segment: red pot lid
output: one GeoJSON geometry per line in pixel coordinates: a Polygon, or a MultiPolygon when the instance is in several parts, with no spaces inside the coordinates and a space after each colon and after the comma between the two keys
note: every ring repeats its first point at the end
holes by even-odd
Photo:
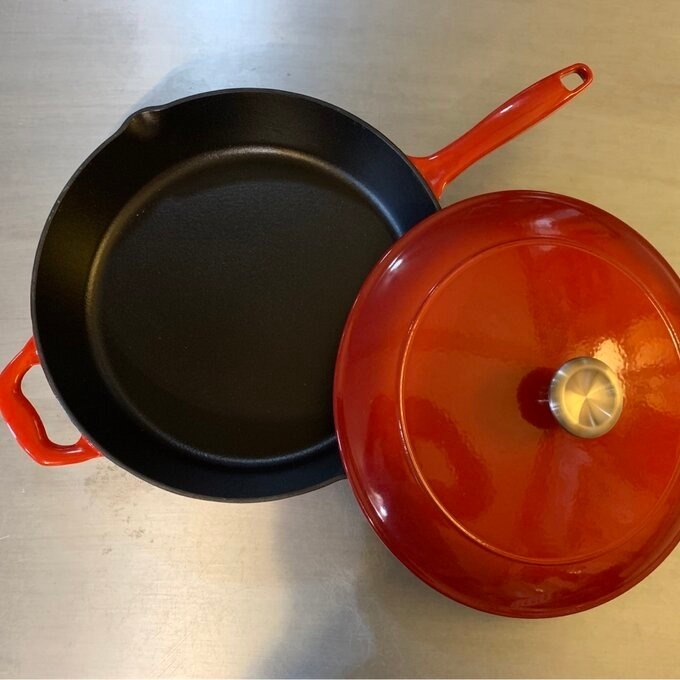
{"type": "Polygon", "coordinates": [[[526,617],[560,616],[598,605],[631,587],[658,565],[680,539],[680,484],[678,474],[680,431],[680,280],[647,241],[616,218],[579,200],[538,192],[502,192],[466,200],[437,213],[399,240],[373,271],[360,292],[345,329],[336,370],[335,415],[342,455],[352,489],[376,532],[399,559],[430,586],[463,603],[492,613],[526,617]]]}

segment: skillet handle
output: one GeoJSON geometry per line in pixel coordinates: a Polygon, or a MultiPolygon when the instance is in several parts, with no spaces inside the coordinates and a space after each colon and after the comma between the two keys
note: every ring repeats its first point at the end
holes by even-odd
{"type": "Polygon", "coordinates": [[[411,161],[430,185],[435,195],[440,198],[447,184],[478,160],[557,110],[590,85],[593,79],[593,72],[586,64],[576,63],[540,80],[508,100],[466,133],[446,147],[427,157],[409,157],[411,161]],[[581,78],[582,83],[570,90],[564,83],[562,78],[575,73],[581,78]]]}
{"type": "Polygon", "coordinates": [[[101,455],[82,435],[74,445],[62,445],[51,442],[39,415],[21,390],[21,383],[28,370],[40,363],[34,339],[32,337],[17,355],[0,374],[0,414],[21,447],[39,464],[48,466],[73,464],[86,461],[101,455]]]}

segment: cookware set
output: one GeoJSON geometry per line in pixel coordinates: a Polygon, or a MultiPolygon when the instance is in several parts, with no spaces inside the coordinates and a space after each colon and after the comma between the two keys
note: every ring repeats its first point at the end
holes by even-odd
{"type": "Polygon", "coordinates": [[[365,516],[390,550],[424,582],[464,604],[497,614],[527,617],[557,616],[592,607],[630,588],[652,570],[680,539],[680,484],[676,475],[680,420],[680,279],[640,235],[611,215],[573,198],[535,191],[508,191],[471,198],[441,210],[438,202],[445,187],[471,164],[559,108],[591,84],[593,74],[585,64],[576,64],[544,78],[506,102],[457,140],[428,157],[409,157],[369,124],[329,103],[284,91],[243,89],[213,92],[138,111],[85,161],[58,197],[37,248],[31,294],[33,336],[0,375],[0,412],[23,449],[44,466],[79,463],[102,455],[153,484],[199,498],[234,501],[271,499],[309,491],[346,475],[365,516]],[[50,442],[37,412],[21,392],[22,376],[39,364],[63,407],[83,436],[72,446],[50,442]],[[564,84],[571,73],[580,77],[575,89],[564,84]]]}

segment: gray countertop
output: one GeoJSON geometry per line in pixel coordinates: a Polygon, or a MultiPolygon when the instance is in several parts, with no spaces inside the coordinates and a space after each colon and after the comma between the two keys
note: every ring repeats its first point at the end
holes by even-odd
{"type": "MultiPolygon", "coordinates": [[[[276,87],[324,98],[365,118],[411,154],[426,154],[458,136],[503,100],[544,75],[579,60],[593,67],[597,82],[564,109],[471,168],[446,191],[445,202],[501,188],[536,188],[571,194],[605,208],[639,230],[680,271],[680,3],[562,2],[241,2],[0,1],[0,365],[4,365],[28,339],[30,273],[37,240],[53,201],[78,164],[134,109],[200,91],[237,86],[276,87]]],[[[3,425],[0,430],[0,676],[203,676],[672,676],[680,673],[680,552],[676,551],[638,587],[598,609],[562,619],[527,621],[491,617],[451,602],[426,587],[389,554],[367,526],[345,481],[293,499],[260,504],[234,505],[195,501],[156,489],[103,460],[57,469],[41,468],[23,455],[3,425]]],[[[75,437],[39,369],[27,378],[27,390],[57,441],[75,437]]]]}

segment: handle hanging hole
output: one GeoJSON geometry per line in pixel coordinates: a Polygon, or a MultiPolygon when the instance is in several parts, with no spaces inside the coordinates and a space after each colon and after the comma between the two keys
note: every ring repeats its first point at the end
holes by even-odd
{"type": "Polygon", "coordinates": [[[572,92],[576,90],[580,87],[586,82],[586,78],[578,71],[574,71],[560,76],[561,83],[566,89],[572,92]]]}
{"type": "Polygon", "coordinates": [[[51,390],[43,371],[40,367],[33,367],[27,372],[22,381],[22,392],[35,408],[39,414],[49,438],[56,444],[69,445],[78,440],[81,435],[64,413],[51,390]]]}

